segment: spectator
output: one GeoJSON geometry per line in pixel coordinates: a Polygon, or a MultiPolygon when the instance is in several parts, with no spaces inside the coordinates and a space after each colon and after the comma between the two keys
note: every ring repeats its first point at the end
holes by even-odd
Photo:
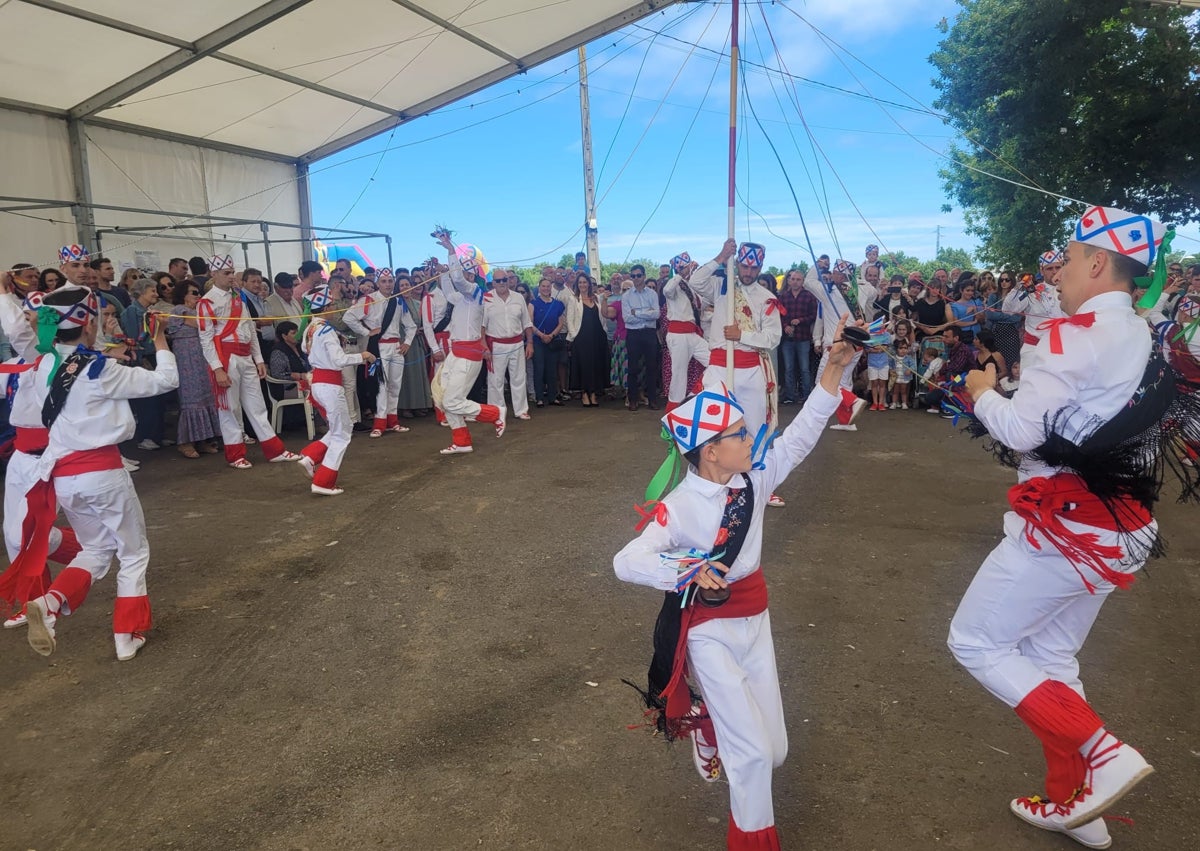
{"type": "Polygon", "coordinates": [[[627,382],[628,363],[626,343],[626,332],[622,310],[622,301],[625,293],[633,288],[631,280],[622,280],[618,292],[609,302],[608,312],[609,319],[613,321],[613,333],[610,360],[610,384],[618,395],[623,392],[627,382]]]}
{"type": "Polygon", "coordinates": [[[196,315],[196,307],[201,294],[200,286],[186,278],[173,285],[171,301],[173,305],[167,325],[167,333],[176,359],[179,376],[179,417],[177,425],[178,451],[188,458],[198,458],[200,453],[215,454],[221,452],[215,441],[220,431],[209,370],[200,346],[196,315]]]}
{"type": "Polygon", "coordinates": [[[591,275],[591,270],[584,252],[580,251],[575,254],[574,265],[572,271],[576,273],[582,273],[589,276],[591,275]]]}
{"type": "Polygon", "coordinates": [[[901,343],[908,343],[915,352],[915,340],[913,336],[913,327],[911,321],[907,319],[897,319],[893,326],[893,347],[898,348],[901,343]]]}
{"type": "MultiPolygon", "coordinates": [[[[904,290],[904,275],[896,274],[891,276],[886,287],[875,304],[876,310],[880,313],[886,314],[889,322],[894,322],[903,314],[910,317],[915,309],[915,305],[904,290]]],[[[875,277],[878,278],[878,269],[875,269],[875,277]]],[[[867,278],[868,282],[872,276],[868,274],[867,278]]]]}
{"type": "Polygon", "coordinates": [[[871,411],[882,411],[887,409],[887,388],[891,365],[891,359],[886,345],[880,345],[867,348],[867,379],[869,383],[869,398],[871,411]]]}
{"type": "Polygon", "coordinates": [[[981,321],[984,313],[983,303],[976,295],[976,282],[970,272],[964,272],[955,289],[956,297],[948,303],[944,314],[946,323],[956,326],[965,332],[964,337],[968,342],[982,329],[981,321]]]}
{"type": "Polygon", "coordinates": [[[174,288],[176,282],[170,274],[165,272],[158,272],[150,277],[155,282],[156,290],[160,303],[167,304],[171,302],[174,288]]]}
{"type": "Polygon", "coordinates": [[[1000,393],[1010,398],[1019,389],[1020,381],[1020,371],[1021,365],[1019,361],[1011,363],[1009,376],[999,380],[1000,393]]]}
{"type": "MultiPolygon", "coordinates": [[[[275,276],[275,291],[262,302],[265,315],[272,318],[273,326],[273,339],[277,339],[279,325],[285,321],[290,321],[294,324],[298,323],[303,313],[303,304],[294,296],[296,285],[296,276],[282,271],[275,276]]],[[[317,268],[317,282],[320,282],[319,271],[321,266],[312,261],[317,268]]]]}
{"type": "Polygon", "coordinates": [[[786,274],[783,289],[779,297],[782,310],[783,335],[781,339],[780,351],[783,368],[783,404],[802,403],[807,400],[814,387],[812,355],[812,335],[819,305],[814,295],[804,288],[803,273],[793,269],[786,274]]]}
{"type": "MultiPolygon", "coordinates": [[[[140,277],[133,281],[131,294],[134,299],[121,315],[120,323],[125,337],[136,342],[135,356],[138,364],[151,370],[155,368],[156,354],[153,336],[149,331],[148,314],[158,301],[157,288],[152,280],[140,277]]],[[[137,441],[137,449],[156,450],[170,442],[164,439],[164,422],[166,393],[154,396],[129,399],[130,405],[136,420],[136,428],[133,440],[137,441]]]]}
{"type": "Polygon", "coordinates": [[[576,279],[574,294],[581,307],[580,325],[573,342],[571,364],[572,386],[578,386],[581,391],[583,407],[595,407],[599,406],[598,395],[606,385],[608,371],[607,338],[602,317],[608,308],[603,295],[597,293],[594,281],[586,274],[579,274],[576,279]]]}
{"type": "Polygon", "coordinates": [[[210,271],[208,262],[203,258],[198,256],[194,256],[188,260],[188,264],[192,279],[196,282],[202,292],[206,291],[208,282],[210,278],[210,271]]]}
{"type": "Polygon", "coordinates": [[[133,282],[143,278],[142,272],[138,269],[134,268],[129,268],[124,271],[117,286],[129,293],[132,289],[133,282]]]}
{"type": "Polygon", "coordinates": [[[661,264],[659,268],[658,284],[657,289],[661,294],[663,286],[670,280],[672,274],[670,264],[661,264]]]}
{"type": "Polygon", "coordinates": [[[398,403],[399,415],[405,418],[428,416],[433,407],[429,375],[427,365],[430,355],[424,332],[424,317],[421,307],[425,292],[424,275],[419,283],[402,269],[396,274],[396,290],[399,297],[404,298],[409,314],[417,324],[417,332],[404,359],[404,370],[398,403]]]}
{"type": "Polygon", "coordinates": [[[950,282],[950,274],[948,270],[942,267],[940,267],[935,270],[932,283],[937,285],[942,292],[948,291],[950,282]]]}
{"type": "Polygon", "coordinates": [[[896,338],[895,343],[896,351],[894,396],[891,409],[909,409],[911,387],[916,369],[916,361],[912,353],[913,343],[907,339],[896,338]]]}
{"type": "MultiPolygon", "coordinates": [[[[176,283],[180,282],[190,277],[190,272],[188,263],[184,258],[172,258],[169,262],[167,271],[176,283]]],[[[174,288],[172,288],[172,293],[174,292],[174,288]]]]}
{"type": "Polygon", "coordinates": [[[922,341],[927,337],[939,334],[945,326],[946,316],[948,309],[947,304],[942,297],[942,285],[934,281],[926,287],[924,297],[916,303],[915,308],[916,330],[918,342],[922,341]]]}
{"type": "Polygon", "coordinates": [[[658,409],[657,380],[659,373],[659,346],[656,328],[660,313],[659,299],[656,293],[647,287],[644,267],[637,265],[630,270],[634,288],[622,295],[621,310],[626,329],[626,341],[628,356],[627,404],[631,412],[637,411],[643,389],[650,410],[658,409]]]}
{"type": "Polygon", "coordinates": [[[939,375],[940,382],[944,383],[969,371],[975,363],[975,353],[965,341],[963,330],[955,325],[951,325],[943,330],[943,337],[946,347],[945,363],[939,375]]]}
{"type": "Polygon", "coordinates": [[[66,282],[63,276],[57,269],[51,268],[44,269],[38,278],[38,282],[37,289],[43,292],[51,292],[62,286],[66,282]]]}
{"type": "Polygon", "coordinates": [[[534,332],[533,345],[534,378],[533,389],[537,408],[544,408],[547,402],[557,406],[563,406],[558,390],[558,364],[565,352],[566,346],[566,325],[565,306],[554,294],[554,286],[550,279],[544,277],[539,281],[537,297],[533,299],[530,309],[534,332]]]}
{"type": "Polygon", "coordinates": [[[975,336],[976,359],[977,365],[973,368],[985,370],[989,364],[995,366],[998,380],[1007,377],[1009,370],[1009,366],[1002,354],[997,351],[994,335],[986,330],[982,330],[975,336]]]}
{"type": "MultiPolygon", "coordinates": [[[[1023,318],[1021,314],[1005,312],[998,309],[988,313],[988,321],[996,342],[996,350],[1002,354],[1006,362],[1011,366],[1019,357],[1021,345],[1021,330],[1023,318]]],[[[1010,271],[1001,271],[998,277],[997,308],[1001,308],[1016,284],[1016,274],[1010,271]]]]}
{"type": "Polygon", "coordinates": [[[945,363],[944,359],[939,354],[938,349],[931,345],[923,347],[922,354],[923,367],[921,373],[923,390],[917,394],[917,401],[919,405],[925,407],[929,413],[940,413],[940,400],[944,394],[936,386],[939,379],[939,375],[945,363]]]}
{"type": "Polygon", "coordinates": [[[40,288],[40,276],[37,268],[27,263],[17,263],[12,266],[11,275],[12,285],[16,293],[23,297],[30,292],[40,288]]]}
{"type": "Polygon", "coordinates": [[[89,286],[114,297],[120,302],[122,308],[128,308],[132,302],[130,295],[125,289],[112,286],[115,278],[115,271],[110,260],[101,257],[91,261],[88,265],[91,270],[96,273],[94,279],[84,285],[89,286]]]}
{"type": "Polygon", "coordinates": [[[270,348],[274,341],[274,324],[271,320],[259,318],[271,315],[266,312],[264,300],[266,296],[266,287],[261,271],[254,268],[247,268],[241,274],[241,297],[254,322],[260,345],[260,350],[265,362],[269,357],[270,348]],[[272,336],[268,339],[266,335],[268,331],[272,336]]]}

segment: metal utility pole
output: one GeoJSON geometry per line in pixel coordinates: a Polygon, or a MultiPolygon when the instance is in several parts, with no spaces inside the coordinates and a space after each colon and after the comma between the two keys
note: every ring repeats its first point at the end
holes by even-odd
{"type": "Polygon", "coordinates": [[[935,260],[936,260],[940,257],[941,249],[941,234],[942,226],[938,225],[936,228],[936,235],[935,260]]]}
{"type": "Polygon", "coordinates": [[[587,261],[593,277],[600,284],[600,261],[598,243],[598,233],[595,202],[595,182],[590,121],[590,109],[586,57],[586,48],[581,45],[578,49],[578,67],[580,94],[580,107],[585,189],[585,223],[587,254],[587,261]]]}

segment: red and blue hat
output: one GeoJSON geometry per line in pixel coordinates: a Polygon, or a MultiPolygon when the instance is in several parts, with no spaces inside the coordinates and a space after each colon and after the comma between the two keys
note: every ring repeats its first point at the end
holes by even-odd
{"type": "Polygon", "coordinates": [[[1079,242],[1119,253],[1147,266],[1153,266],[1167,230],[1167,226],[1148,217],[1114,208],[1094,206],[1086,211],[1076,226],[1073,239],[1079,242]]]}
{"type": "Polygon", "coordinates": [[[744,416],[744,411],[723,383],[712,389],[706,389],[684,401],[662,418],[663,425],[682,453],[687,454],[720,434],[744,416]]]}
{"type": "Polygon", "coordinates": [[[765,262],[765,247],[761,244],[749,242],[745,242],[740,245],[737,253],[737,264],[761,268],[765,262]]]}

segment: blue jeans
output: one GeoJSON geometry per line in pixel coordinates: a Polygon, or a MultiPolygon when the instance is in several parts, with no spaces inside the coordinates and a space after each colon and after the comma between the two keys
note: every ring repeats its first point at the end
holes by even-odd
{"type": "Polygon", "coordinates": [[[792,401],[806,401],[814,386],[811,358],[812,354],[812,340],[793,340],[785,337],[781,342],[780,351],[784,374],[784,399],[792,401]]]}
{"type": "Polygon", "coordinates": [[[533,341],[533,382],[531,387],[535,400],[546,404],[551,403],[557,398],[559,392],[557,368],[565,352],[553,350],[539,338],[535,337],[533,341]]]}

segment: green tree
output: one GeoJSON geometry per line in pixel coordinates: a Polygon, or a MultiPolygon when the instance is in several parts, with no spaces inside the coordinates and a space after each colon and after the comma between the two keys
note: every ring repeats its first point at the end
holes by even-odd
{"type": "Polygon", "coordinates": [[[975,168],[1091,203],[1154,214],[1181,224],[1200,219],[1200,168],[1196,129],[1200,122],[1200,30],[1193,12],[1125,0],[958,0],[962,10],[930,59],[941,75],[932,82],[941,92],[935,104],[970,144],[950,148],[954,162],[941,172],[948,195],[961,206],[969,233],[981,238],[980,258],[987,263],[1030,267],[1041,252],[1065,241],[1069,226],[1082,211],[1077,205],[982,174],[975,168]]]}

